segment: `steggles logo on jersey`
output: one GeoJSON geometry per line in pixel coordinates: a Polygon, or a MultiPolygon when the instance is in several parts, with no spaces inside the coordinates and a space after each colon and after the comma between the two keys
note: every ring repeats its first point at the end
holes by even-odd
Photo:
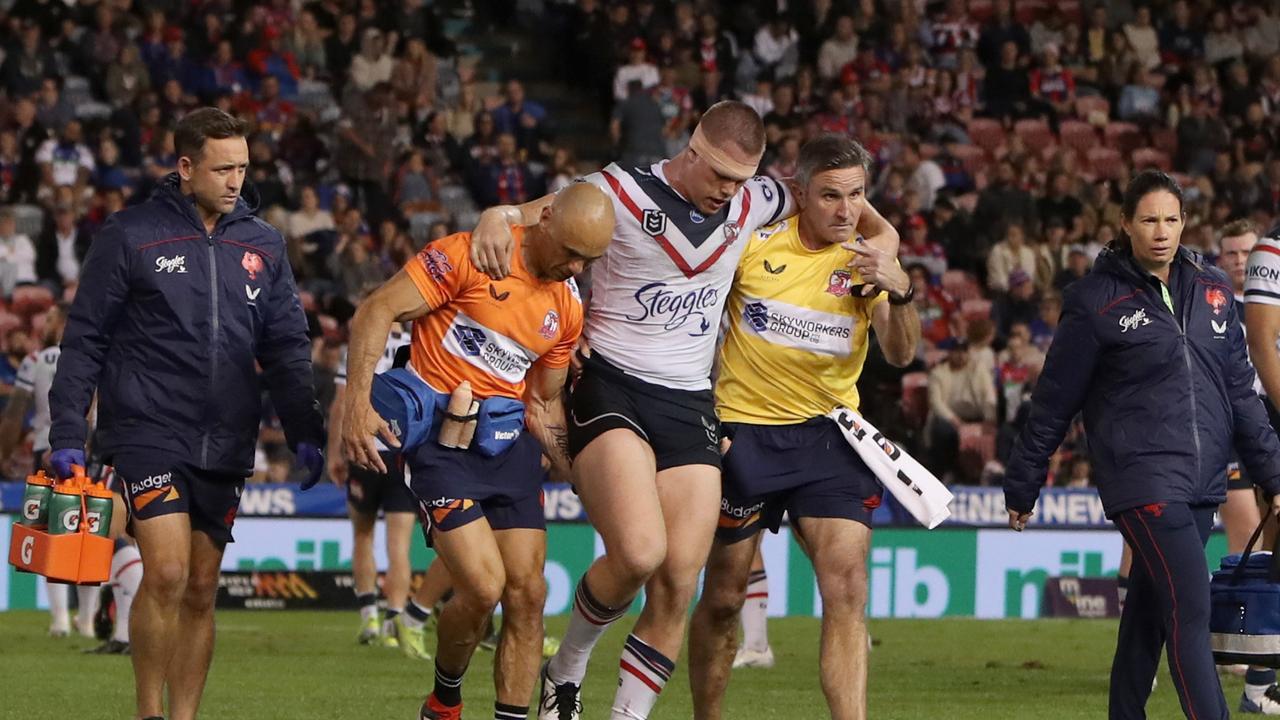
{"type": "Polygon", "coordinates": [[[644,231],[648,234],[655,237],[664,233],[666,229],[667,217],[665,213],[660,210],[649,208],[645,208],[643,215],[642,226],[644,231]]]}
{"type": "Polygon", "coordinates": [[[711,326],[705,315],[705,311],[716,306],[718,297],[717,289],[709,285],[696,288],[680,294],[667,290],[667,284],[663,282],[655,282],[646,285],[637,290],[633,297],[641,308],[640,314],[628,314],[626,318],[633,321],[641,322],[653,318],[662,320],[664,329],[670,331],[680,329],[696,315],[699,329],[689,335],[696,337],[707,333],[711,326]]]}
{"type": "Polygon", "coordinates": [[[157,258],[155,265],[155,273],[164,272],[168,274],[176,273],[181,274],[187,274],[187,270],[185,267],[185,255],[179,255],[171,258],[161,257],[157,258]]]}
{"type": "Polygon", "coordinates": [[[763,262],[763,267],[769,274],[774,275],[780,274],[786,270],[787,266],[786,263],[776,268],[775,269],[766,258],[763,262]]]}
{"type": "Polygon", "coordinates": [[[257,280],[257,273],[264,271],[265,266],[260,255],[246,250],[242,258],[241,264],[247,273],[250,280],[257,280]]]}
{"type": "Polygon", "coordinates": [[[828,280],[828,285],[826,292],[837,297],[843,297],[850,294],[851,278],[851,272],[844,270],[837,270],[832,272],[828,280]]]}
{"type": "Polygon", "coordinates": [[[547,311],[540,329],[539,330],[539,335],[544,338],[549,340],[555,338],[559,331],[560,322],[558,313],[553,309],[547,311]]]}

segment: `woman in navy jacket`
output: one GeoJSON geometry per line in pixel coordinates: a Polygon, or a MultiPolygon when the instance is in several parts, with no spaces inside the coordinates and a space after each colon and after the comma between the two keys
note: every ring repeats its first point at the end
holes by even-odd
{"type": "Polygon", "coordinates": [[[1024,528],[1046,478],[1048,462],[1077,411],[1083,413],[1095,479],[1105,510],[1136,553],[1111,674],[1110,719],[1142,718],[1163,645],[1167,645],[1170,672],[1185,714],[1200,720],[1228,718],[1209,643],[1209,573],[1203,549],[1217,505],[1225,500],[1227,466],[1234,446],[1255,483],[1274,495],[1280,490],[1280,445],[1252,385],[1254,376],[1227,276],[1179,244],[1184,222],[1181,187],[1165,173],[1146,170],[1131,181],[1123,199],[1123,239],[1099,255],[1092,272],[1066,289],[1061,321],[1033,396],[1030,414],[1013,451],[1003,485],[1012,528],[1024,528]]]}

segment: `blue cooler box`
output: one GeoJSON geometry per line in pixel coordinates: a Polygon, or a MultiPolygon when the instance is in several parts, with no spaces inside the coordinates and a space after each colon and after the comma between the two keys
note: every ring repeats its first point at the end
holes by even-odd
{"type": "Polygon", "coordinates": [[[1211,580],[1211,612],[1210,619],[1211,641],[1215,662],[1219,664],[1248,664],[1275,668],[1280,667],[1280,581],[1279,556],[1266,552],[1248,552],[1241,555],[1230,555],[1222,559],[1220,569],[1213,573],[1211,580]]]}

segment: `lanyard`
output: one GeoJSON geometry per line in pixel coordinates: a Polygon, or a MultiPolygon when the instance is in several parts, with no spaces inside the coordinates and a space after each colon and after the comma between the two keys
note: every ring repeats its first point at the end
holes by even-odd
{"type": "Polygon", "coordinates": [[[1157,280],[1161,290],[1163,301],[1172,314],[1176,315],[1171,297],[1167,286],[1164,282],[1157,280]]]}

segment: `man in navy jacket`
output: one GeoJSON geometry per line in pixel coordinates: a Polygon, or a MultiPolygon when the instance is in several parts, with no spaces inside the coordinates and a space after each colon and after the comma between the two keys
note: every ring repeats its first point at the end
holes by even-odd
{"type": "Polygon", "coordinates": [[[229,541],[244,479],[252,470],[261,411],[259,365],[291,447],[310,472],[304,488],[315,482],[322,467],[323,419],[315,398],[307,327],[280,232],[252,214],[254,208],[240,195],[249,161],[242,123],[217,109],[205,108],[186,115],[175,130],[178,171],[166,178],[148,201],[110,216],[91,243],[65,333],[60,362],[50,393],[52,467],[63,478],[85,462],[86,418],[95,390],[98,395],[97,451],[116,469],[143,560],[144,577],[132,610],[131,630],[139,718],[162,717],[165,686],[169,692],[171,719],[195,718],[212,653],[214,603],[223,549],[229,541]]]}

